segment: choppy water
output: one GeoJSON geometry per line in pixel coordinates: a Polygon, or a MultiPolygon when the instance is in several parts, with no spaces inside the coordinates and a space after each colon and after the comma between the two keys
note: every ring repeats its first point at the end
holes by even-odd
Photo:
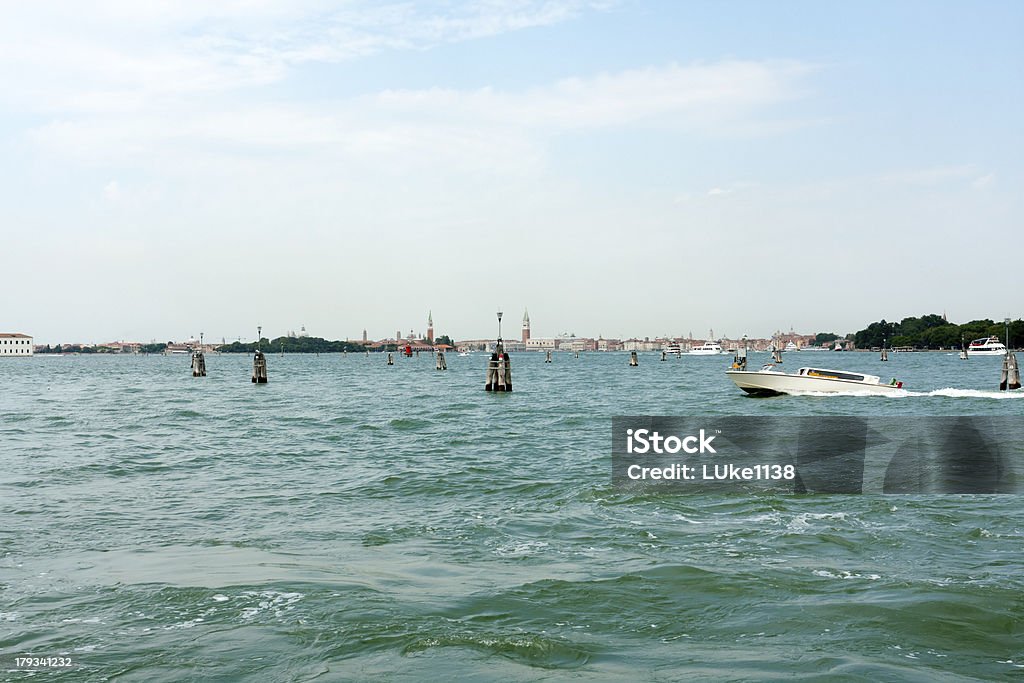
{"type": "Polygon", "coordinates": [[[270,384],[251,386],[247,356],[209,356],[207,379],[192,379],[187,356],[5,359],[0,372],[0,678],[20,681],[34,674],[10,670],[14,655],[71,656],[75,670],[34,676],[85,681],[492,680],[737,680],[782,678],[868,680],[1006,680],[1024,678],[1024,514],[1021,496],[812,496],[627,494],[610,485],[610,418],[614,415],[1024,415],[1024,396],[997,393],[999,359],[960,360],[947,354],[899,354],[880,364],[874,354],[800,354],[786,362],[868,371],[905,380],[907,396],[747,398],[723,376],[727,357],[671,359],[642,354],[640,368],[628,368],[626,354],[559,355],[547,366],[540,353],[513,356],[515,392],[494,395],[483,392],[485,356],[449,357],[449,372],[436,372],[427,354],[387,367],[380,355],[269,356],[270,384]]]}

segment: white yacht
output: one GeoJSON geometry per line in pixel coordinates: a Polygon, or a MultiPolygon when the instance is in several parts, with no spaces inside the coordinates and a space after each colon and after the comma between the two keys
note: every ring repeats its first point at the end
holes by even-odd
{"type": "Polygon", "coordinates": [[[667,344],[664,350],[667,354],[670,354],[678,357],[681,356],[681,348],[679,344],[675,342],[670,342],[672,343],[667,344]]]}
{"type": "Polygon", "coordinates": [[[971,342],[967,350],[968,357],[973,356],[1003,356],[1006,352],[1006,347],[996,336],[977,339],[971,342]]]}
{"type": "Polygon", "coordinates": [[[688,355],[719,355],[723,353],[722,345],[717,342],[707,341],[705,343],[695,347],[688,351],[688,355]]]}
{"type": "Polygon", "coordinates": [[[878,376],[852,372],[803,367],[794,374],[789,374],[776,370],[773,364],[767,364],[759,371],[727,370],[726,373],[741,390],[753,395],[769,396],[773,395],[815,392],[824,393],[849,393],[896,394],[902,390],[903,383],[894,379],[888,384],[882,384],[878,376]]]}
{"type": "Polygon", "coordinates": [[[801,350],[792,340],[788,341],[782,351],[789,352],[798,352],[801,350]]]}

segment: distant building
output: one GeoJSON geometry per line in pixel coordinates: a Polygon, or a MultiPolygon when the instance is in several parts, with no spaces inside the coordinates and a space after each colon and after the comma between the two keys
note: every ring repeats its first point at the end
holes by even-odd
{"type": "Polygon", "coordinates": [[[19,333],[0,333],[0,356],[30,356],[34,355],[33,337],[19,333]]]}
{"type": "Polygon", "coordinates": [[[528,313],[528,310],[524,309],[524,314],[522,326],[522,343],[529,347],[528,343],[531,337],[530,326],[530,321],[528,313]]]}
{"type": "Polygon", "coordinates": [[[525,344],[527,350],[554,350],[556,347],[556,343],[554,339],[550,338],[528,338],[528,330],[524,330],[524,333],[527,337],[525,344]]]}
{"type": "Polygon", "coordinates": [[[434,334],[434,327],[432,319],[432,310],[428,314],[427,330],[426,335],[426,340],[429,344],[433,344],[434,334]]]}

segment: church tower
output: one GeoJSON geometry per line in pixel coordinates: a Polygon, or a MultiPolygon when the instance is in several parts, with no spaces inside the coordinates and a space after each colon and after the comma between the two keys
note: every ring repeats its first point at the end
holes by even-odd
{"type": "Polygon", "coordinates": [[[432,310],[428,314],[427,330],[426,335],[426,340],[428,344],[432,344],[434,339],[434,328],[432,318],[432,310]]]}
{"type": "Polygon", "coordinates": [[[530,338],[530,321],[528,311],[524,309],[524,314],[522,328],[522,342],[525,344],[530,338]]]}

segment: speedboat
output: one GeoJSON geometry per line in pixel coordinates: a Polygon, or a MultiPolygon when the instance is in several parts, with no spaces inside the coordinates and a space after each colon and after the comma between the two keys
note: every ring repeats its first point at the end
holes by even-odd
{"type": "Polygon", "coordinates": [[[968,357],[973,356],[1001,356],[1006,354],[1006,346],[995,336],[990,337],[977,339],[971,342],[967,350],[968,357]]]}
{"type": "Polygon", "coordinates": [[[708,341],[703,344],[692,348],[688,353],[690,355],[718,355],[723,353],[722,346],[716,342],[708,341]]]}
{"type": "Polygon", "coordinates": [[[740,389],[752,395],[767,396],[773,395],[815,392],[824,393],[852,393],[865,392],[875,394],[893,395],[902,390],[903,383],[894,379],[888,384],[882,384],[878,376],[852,372],[805,367],[801,368],[794,374],[789,374],[775,370],[774,364],[767,364],[759,371],[727,370],[726,373],[740,389]]]}

